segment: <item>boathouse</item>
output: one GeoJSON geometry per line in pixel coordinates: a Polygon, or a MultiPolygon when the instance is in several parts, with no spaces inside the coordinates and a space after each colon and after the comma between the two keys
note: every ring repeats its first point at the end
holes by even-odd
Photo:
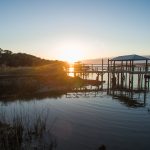
{"type": "Polygon", "coordinates": [[[114,89],[139,90],[149,90],[149,81],[150,77],[149,64],[149,58],[137,55],[126,55],[122,56],[119,56],[108,60],[108,89],[114,89]]]}

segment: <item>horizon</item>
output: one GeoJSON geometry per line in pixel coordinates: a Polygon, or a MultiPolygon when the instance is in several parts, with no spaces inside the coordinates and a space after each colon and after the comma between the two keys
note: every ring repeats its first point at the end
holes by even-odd
{"type": "MultiPolygon", "coordinates": [[[[58,61],[63,61],[68,63],[71,64],[78,62],[84,63],[87,64],[91,64],[92,63],[96,64],[99,63],[97,64],[101,63],[102,59],[105,61],[108,61],[106,60],[111,59],[115,57],[124,56],[128,56],[126,55],[122,55],[111,57],[101,57],[97,58],[99,57],[95,58],[91,58],[90,60],[90,58],[78,60],[73,62],[70,62],[66,60],[56,59],[49,59],[43,58],[39,56],[33,55],[29,53],[23,53],[25,52],[21,53],[23,52],[17,52],[11,51],[13,55],[14,54],[20,53],[34,56],[38,58],[47,60],[58,61]]],[[[150,59],[150,55],[142,55],[140,56],[146,57],[150,59]]],[[[0,50],[6,50],[1,48],[0,48],[0,50]]],[[[130,54],[133,55],[138,55],[136,54],[130,54]]],[[[8,51],[10,51],[9,49],[8,51]]]]}
{"type": "Polygon", "coordinates": [[[1,45],[2,49],[7,49],[16,53],[19,52],[31,54],[45,59],[56,60],[60,60],[72,62],[80,60],[91,59],[95,59],[107,57],[113,57],[123,55],[137,54],[138,55],[149,55],[150,45],[149,46],[150,32],[149,28],[150,24],[150,11],[149,7],[150,1],[146,0],[118,1],[120,0],[90,0],[86,1],[82,0],[58,0],[54,1],[48,0],[30,0],[22,1],[16,0],[14,1],[9,0],[0,2],[0,16],[1,20],[0,37],[1,45]]]}

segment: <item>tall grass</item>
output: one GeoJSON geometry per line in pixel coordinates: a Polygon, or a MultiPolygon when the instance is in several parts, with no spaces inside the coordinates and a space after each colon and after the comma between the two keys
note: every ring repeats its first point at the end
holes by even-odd
{"type": "Polygon", "coordinates": [[[82,79],[78,77],[69,77],[65,71],[64,67],[62,64],[56,63],[57,64],[53,64],[37,67],[18,67],[14,68],[10,67],[1,68],[0,71],[0,97],[3,98],[12,97],[25,96],[25,97],[29,95],[39,95],[45,93],[63,93],[67,91],[70,91],[76,88],[80,87],[84,85],[82,79]]]}
{"type": "Polygon", "coordinates": [[[45,74],[51,75],[55,75],[61,73],[65,73],[64,70],[65,70],[64,67],[66,67],[61,64],[57,63],[55,64],[51,64],[42,66],[32,67],[10,67],[6,66],[4,67],[0,67],[0,75],[47,75],[45,74]]]}
{"type": "Polygon", "coordinates": [[[18,67],[14,68],[10,67],[1,68],[0,71],[0,96],[4,96],[10,94],[20,95],[40,92],[51,91],[57,91],[65,88],[68,82],[69,78],[64,70],[63,66],[59,64],[55,63],[57,64],[53,64],[37,67],[18,67]]]}
{"type": "Polygon", "coordinates": [[[5,114],[4,110],[3,112],[2,110],[0,113],[0,150],[46,150],[52,150],[56,149],[57,145],[56,139],[51,133],[50,129],[47,128],[47,115],[43,115],[44,112],[36,114],[35,115],[34,119],[31,120],[31,116],[29,116],[29,114],[21,112],[21,113],[18,114],[15,110],[14,112],[12,120],[9,120],[5,114]]]}

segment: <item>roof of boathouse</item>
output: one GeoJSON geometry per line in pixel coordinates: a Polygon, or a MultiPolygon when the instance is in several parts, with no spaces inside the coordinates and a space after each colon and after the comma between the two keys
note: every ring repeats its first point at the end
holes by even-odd
{"type": "Polygon", "coordinates": [[[149,58],[137,55],[133,54],[135,55],[127,55],[115,57],[110,60],[114,61],[133,61],[146,60],[150,60],[149,58]]]}

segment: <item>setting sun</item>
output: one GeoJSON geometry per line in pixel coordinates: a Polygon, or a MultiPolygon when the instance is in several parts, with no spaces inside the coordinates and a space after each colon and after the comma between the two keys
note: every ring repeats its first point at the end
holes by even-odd
{"type": "Polygon", "coordinates": [[[70,63],[73,63],[82,59],[83,58],[83,54],[82,51],[76,50],[66,50],[62,51],[60,58],[62,60],[66,61],[70,63]]]}
{"type": "Polygon", "coordinates": [[[67,38],[69,37],[64,37],[63,40],[61,38],[60,41],[58,43],[57,47],[59,48],[56,51],[58,52],[57,57],[58,59],[69,62],[70,63],[72,63],[83,59],[84,57],[84,50],[85,44],[83,40],[78,38],[73,37],[67,38]]]}

